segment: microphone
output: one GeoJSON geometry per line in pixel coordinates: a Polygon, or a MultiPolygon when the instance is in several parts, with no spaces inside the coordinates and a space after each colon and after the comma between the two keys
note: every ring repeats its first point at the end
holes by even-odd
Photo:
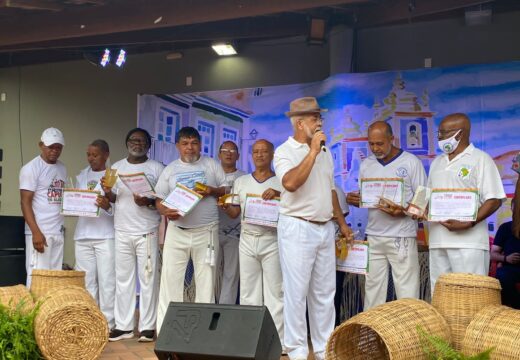
{"type": "Polygon", "coordinates": [[[326,152],[325,142],[323,139],[320,143],[321,150],[324,152],[326,152]]]}

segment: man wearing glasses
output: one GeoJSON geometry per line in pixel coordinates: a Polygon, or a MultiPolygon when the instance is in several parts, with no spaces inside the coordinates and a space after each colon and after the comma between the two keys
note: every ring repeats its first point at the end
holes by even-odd
{"type": "Polygon", "coordinates": [[[496,211],[505,199],[505,194],[499,172],[492,158],[486,153],[476,148],[470,141],[470,119],[464,113],[455,113],[447,116],[440,122],[438,134],[438,145],[443,153],[435,158],[430,167],[428,182],[428,188],[455,189],[478,189],[478,209],[476,221],[460,221],[451,219],[444,221],[430,223],[429,243],[430,251],[430,274],[432,293],[436,281],[441,274],[454,272],[487,275],[490,261],[488,231],[486,219],[496,211]]]}
{"type": "Polygon", "coordinates": [[[327,110],[321,109],[315,97],[305,97],[291,101],[290,111],[285,113],[290,119],[294,133],[286,142],[276,149],[274,160],[275,172],[282,185],[278,231],[279,252],[283,278],[284,300],[284,345],[291,359],[295,360],[307,359],[308,350],[305,312],[308,305],[310,329],[315,359],[324,359],[326,342],[334,327],[335,317],[334,303],[335,285],[335,255],[334,226],[330,220],[335,217],[343,236],[352,241],[353,237],[351,229],[347,226],[339,205],[334,183],[334,169],[332,156],[325,146],[326,137],[322,129],[321,113],[327,110]]]}
{"type": "MultiPolygon", "coordinates": [[[[234,219],[225,214],[223,210],[219,210],[219,257],[217,262],[217,266],[222,265],[222,269],[220,287],[220,293],[217,295],[219,304],[235,304],[237,299],[238,292],[239,270],[239,265],[238,252],[240,233],[240,218],[234,219]]],[[[235,180],[246,173],[241,170],[237,169],[236,164],[239,158],[239,153],[237,145],[231,141],[224,141],[220,147],[218,157],[226,177],[227,189],[231,189],[235,180]]]]}

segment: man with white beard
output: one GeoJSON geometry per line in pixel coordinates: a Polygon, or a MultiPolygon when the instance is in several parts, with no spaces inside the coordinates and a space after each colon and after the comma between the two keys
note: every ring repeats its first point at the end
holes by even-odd
{"type": "Polygon", "coordinates": [[[170,220],[166,232],[163,250],[163,264],[161,276],[157,322],[157,328],[159,332],[170,301],[183,302],[185,272],[190,256],[193,261],[196,290],[195,303],[214,303],[215,266],[219,247],[217,198],[225,194],[226,176],[218,161],[201,155],[201,138],[199,133],[194,127],[182,127],[176,135],[176,145],[180,158],[174,161],[167,166],[159,179],[156,189],[157,196],[156,205],[160,213],[170,220]],[[183,216],[176,210],[165,206],[161,203],[175,188],[178,183],[201,194],[203,198],[189,213],[183,216]],[[195,183],[205,184],[202,188],[196,188],[195,183]]]}

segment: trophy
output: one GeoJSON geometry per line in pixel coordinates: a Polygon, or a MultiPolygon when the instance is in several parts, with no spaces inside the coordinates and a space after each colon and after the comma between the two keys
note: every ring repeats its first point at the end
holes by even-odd
{"type": "Polygon", "coordinates": [[[109,188],[112,188],[115,184],[117,180],[117,169],[113,169],[109,167],[107,167],[105,172],[104,179],[104,185],[109,188]]]}
{"type": "Polygon", "coordinates": [[[405,212],[408,216],[415,216],[419,218],[424,218],[426,214],[426,211],[431,193],[431,189],[427,187],[422,186],[418,186],[410,203],[408,207],[405,212]]]}
{"type": "Polygon", "coordinates": [[[207,190],[207,185],[204,184],[199,182],[195,182],[194,186],[196,190],[205,191],[207,190]]]}

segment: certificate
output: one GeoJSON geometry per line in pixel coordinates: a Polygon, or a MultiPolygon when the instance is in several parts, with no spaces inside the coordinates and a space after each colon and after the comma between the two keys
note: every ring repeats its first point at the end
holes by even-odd
{"type": "Polygon", "coordinates": [[[348,254],[345,260],[341,260],[338,256],[336,259],[336,269],[340,271],[366,275],[369,270],[369,247],[368,242],[364,241],[354,241],[353,246],[348,250],[348,254]]]}
{"type": "Polygon", "coordinates": [[[148,179],[145,174],[141,172],[142,173],[130,174],[118,174],[119,178],[128,188],[132,193],[143,197],[150,196],[156,196],[153,186],[148,179]]]}
{"type": "Polygon", "coordinates": [[[183,216],[190,212],[199,202],[203,197],[203,196],[179,183],[178,182],[173,190],[161,203],[168,208],[175,209],[183,216]]]}
{"type": "Polygon", "coordinates": [[[275,198],[271,200],[266,200],[262,199],[261,195],[255,194],[246,194],[245,205],[243,213],[243,220],[245,223],[273,227],[277,226],[279,214],[279,198],[275,198]]]}
{"type": "Polygon", "coordinates": [[[479,201],[479,196],[478,189],[432,189],[429,205],[428,221],[439,221],[452,220],[465,221],[475,221],[477,216],[479,201]]]}
{"type": "Polygon", "coordinates": [[[102,194],[98,191],[64,188],[63,191],[63,195],[61,207],[61,214],[68,216],[97,217],[99,216],[99,208],[96,204],[96,198],[102,194]]]}
{"type": "Polygon", "coordinates": [[[376,208],[381,198],[389,200],[396,204],[403,206],[404,182],[402,178],[362,178],[360,181],[360,207],[365,208],[376,208]]]}

